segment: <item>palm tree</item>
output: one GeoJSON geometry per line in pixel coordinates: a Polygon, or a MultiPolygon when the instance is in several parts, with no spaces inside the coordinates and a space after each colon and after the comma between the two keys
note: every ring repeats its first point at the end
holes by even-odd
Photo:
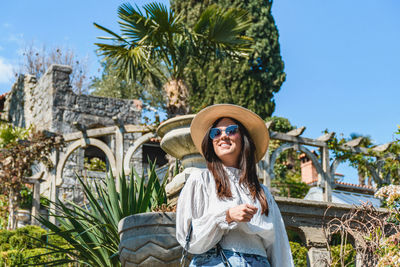
{"type": "Polygon", "coordinates": [[[123,4],[119,7],[118,12],[121,35],[95,23],[95,26],[111,35],[110,37],[99,37],[99,39],[109,40],[112,44],[96,43],[100,53],[106,60],[111,59],[121,71],[125,79],[141,82],[145,79],[162,80],[163,89],[167,99],[166,108],[169,117],[189,113],[188,96],[188,82],[185,78],[185,69],[189,59],[195,60],[200,66],[212,58],[237,57],[245,57],[250,50],[251,39],[242,35],[250,25],[250,20],[246,11],[237,8],[223,9],[215,5],[209,7],[201,15],[192,28],[185,27],[181,16],[177,15],[162,4],[152,3],[143,6],[144,14],[138,7],[134,8],[129,4],[123,4]]]}

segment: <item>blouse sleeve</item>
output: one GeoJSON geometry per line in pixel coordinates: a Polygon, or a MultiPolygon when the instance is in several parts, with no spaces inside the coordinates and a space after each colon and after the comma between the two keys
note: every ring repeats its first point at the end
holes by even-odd
{"type": "Polygon", "coordinates": [[[209,198],[203,178],[204,172],[198,171],[194,171],[189,177],[180,194],[177,205],[176,222],[176,237],[181,246],[185,248],[186,242],[186,238],[191,222],[193,228],[188,251],[193,254],[200,254],[206,252],[218,243],[226,230],[232,229],[238,225],[234,222],[228,224],[226,220],[226,207],[208,209],[209,198]]]}
{"type": "MultiPolygon", "coordinates": [[[[270,259],[272,267],[280,266],[281,267],[294,267],[292,256],[287,234],[283,220],[278,206],[273,197],[267,188],[263,186],[264,192],[265,192],[269,207],[269,216],[272,220],[274,231],[274,235],[273,242],[268,242],[269,236],[264,236],[261,234],[264,244],[266,245],[268,258],[270,259]]],[[[266,218],[268,216],[262,216],[266,218]]]]}

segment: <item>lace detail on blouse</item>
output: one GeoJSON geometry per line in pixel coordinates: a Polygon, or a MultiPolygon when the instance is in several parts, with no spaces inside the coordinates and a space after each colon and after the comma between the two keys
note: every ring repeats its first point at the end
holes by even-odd
{"type": "Polygon", "coordinates": [[[189,252],[193,254],[200,254],[206,252],[220,242],[222,248],[238,252],[260,255],[268,257],[272,267],[290,267],[294,266],[287,236],[283,221],[278,206],[267,188],[262,185],[269,207],[269,216],[261,215],[261,206],[258,200],[253,200],[248,189],[239,185],[240,170],[232,167],[225,167],[225,170],[230,180],[232,195],[232,199],[219,199],[217,195],[215,181],[213,175],[206,169],[199,169],[192,172],[182,190],[177,204],[176,235],[178,242],[184,247],[186,242],[185,238],[192,220],[193,230],[189,247],[189,252]],[[239,222],[234,222],[228,223],[226,220],[226,211],[230,208],[244,203],[248,203],[255,206],[259,209],[250,222],[245,223],[239,222]]]}

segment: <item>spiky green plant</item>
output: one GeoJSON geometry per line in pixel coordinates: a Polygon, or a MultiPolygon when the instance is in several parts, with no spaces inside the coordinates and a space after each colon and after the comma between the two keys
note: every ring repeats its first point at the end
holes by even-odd
{"type": "Polygon", "coordinates": [[[54,211],[50,211],[52,216],[56,216],[58,220],[58,224],[53,224],[50,220],[43,217],[37,218],[41,223],[55,234],[63,238],[70,245],[67,247],[62,247],[51,244],[48,244],[48,254],[58,253],[62,252],[69,256],[69,258],[55,261],[47,262],[47,266],[53,266],[68,263],[77,263],[84,266],[120,266],[118,255],[118,246],[119,242],[118,229],[118,222],[123,218],[130,215],[151,211],[152,208],[166,204],[167,199],[165,190],[166,176],[160,184],[155,168],[155,163],[151,163],[148,171],[147,178],[143,173],[140,177],[133,168],[128,180],[123,173],[119,178],[119,187],[117,191],[116,182],[112,174],[108,175],[103,185],[94,181],[94,194],[89,186],[83,182],[82,178],[77,176],[88,202],[84,207],[71,202],[65,203],[58,201],[54,203],[56,207],[54,211]]]}

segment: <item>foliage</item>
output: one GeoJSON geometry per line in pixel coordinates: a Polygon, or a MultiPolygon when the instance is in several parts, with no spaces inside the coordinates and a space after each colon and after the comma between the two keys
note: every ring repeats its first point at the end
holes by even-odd
{"type": "Polygon", "coordinates": [[[29,209],[32,207],[33,195],[32,189],[28,187],[25,185],[23,185],[20,191],[20,197],[21,195],[20,203],[19,207],[22,209],[29,209]]]}
{"type": "Polygon", "coordinates": [[[90,86],[91,91],[91,95],[124,99],[140,99],[146,106],[150,106],[158,108],[164,108],[164,96],[162,92],[163,91],[158,89],[163,87],[159,79],[154,79],[141,73],[138,73],[138,77],[142,77],[143,81],[139,82],[130,79],[126,79],[122,74],[123,74],[118,67],[117,67],[112,59],[108,59],[101,62],[103,69],[101,77],[92,79],[92,82],[90,86]]]}
{"type": "Polygon", "coordinates": [[[44,45],[40,48],[35,47],[33,43],[25,47],[22,55],[23,57],[23,63],[19,67],[18,73],[35,75],[34,76],[38,79],[43,76],[49,67],[53,64],[68,65],[72,67],[72,72],[70,76],[72,88],[75,93],[81,94],[86,92],[89,80],[88,73],[88,66],[87,59],[79,59],[74,50],[61,47],[54,47],[49,50],[48,51],[44,45]]]}
{"type": "Polygon", "coordinates": [[[271,182],[271,186],[279,189],[279,196],[289,197],[296,198],[304,198],[308,192],[310,187],[310,186],[305,183],[301,181],[301,176],[291,176],[291,175],[290,171],[286,177],[285,175],[285,179],[275,179],[271,182]]]}
{"type": "Polygon", "coordinates": [[[3,229],[5,229],[7,226],[7,222],[9,214],[8,209],[9,203],[8,198],[6,195],[2,194],[0,194],[0,230],[3,229]]]}
{"type": "Polygon", "coordinates": [[[387,219],[388,222],[396,225],[398,227],[388,236],[384,236],[382,244],[379,247],[376,252],[379,257],[377,267],[392,266],[400,266],[400,246],[399,248],[400,240],[400,214],[399,210],[400,204],[400,185],[390,185],[381,188],[375,193],[375,197],[378,197],[384,200],[390,212],[390,214],[387,219]]]}
{"type": "Polygon", "coordinates": [[[237,8],[222,9],[215,5],[208,7],[199,17],[192,27],[188,27],[182,23],[182,17],[178,16],[164,5],[156,3],[150,3],[143,7],[144,12],[127,4],[122,4],[118,10],[120,30],[123,34],[120,35],[95,23],[96,27],[106,32],[112,37],[98,37],[112,42],[111,44],[95,43],[99,48],[99,53],[121,71],[125,79],[137,83],[149,82],[156,85],[163,84],[164,95],[167,99],[166,107],[169,116],[180,114],[185,114],[189,112],[188,99],[188,82],[192,80],[186,76],[189,61],[201,66],[212,58],[222,58],[231,57],[240,58],[248,50],[250,43],[248,38],[241,35],[249,27],[250,21],[245,11],[237,8]]]}
{"type": "Polygon", "coordinates": [[[42,132],[31,130],[26,138],[22,140],[20,139],[7,144],[1,149],[0,158],[0,193],[7,195],[9,202],[9,209],[11,221],[10,225],[13,230],[16,227],[15,212],[20,202],[21,197],[20,192],[24,183],[24,177],[30,176],[31,166],[39,162],[43,163],[48,167],[52,167],[52,162],[50,157],[53,150],[62,147],[64,143],[62,137],[54,135],[51,135],[47,132],[42,132]]]}
{"type": "Polygon", "coordinates": [[[34,248],[36,249],[20,250],[11,250],[0,252],[1,257],[0,258],[0,266],[27,266],[40,265],[41,262],[52,261],[63,261],[66,256],[60,253],[57,254],[47,255],[48,249],[44,248],[34,248]]]}
{"type": "Polygon", "coordinates": [[[26,139],[29,135],[31,131],[31,128],[26,129],[24,128],[16,127],[10,124],[6,123],[0,122],[0,148],[3,148],[10,144],[15,144],[20,140],[26,139]]]}
{"type": "Polygon", "coordinates": [[[53,235],[48,235],[47,231],[38,226],[29,225],[15,230],[0,230],[0,251],[11,250],[17,250],[28,249],[41,248],[44,244],[40,240],[46,241],[48,238],[48,241],[58,245],[66,245],[65,241],[53,235]]]}
{"type": "Polygon", "coordinates": [[[400,266],[400,250],[399,246],[400,242],[400,233],[397,233],[385,239],[381,247],[377,252],[377,253],[380,257],[380,258],[378,262],[377,267],[396,266],[400,266]]]}
{"type": "Polygon", "coordinates": [[[13,231],[5,230],[0,230],[0,266],[21,266],[25,264],[32,265],[51,260],[58,260],[66,257],[65,255],[59,254],[49,255],[45,255],[48,251],[46,247],[46,241],[60,246],[64,246],[66,245],[65,241],[59,238],[54,238],[54,235],[49,235],[47,231],[37,226],[27,226],[13,231]]]}
{"type": "Polygon", "coordinates": [[[243,106],[252,110],[264,118],[270,117],[275,108],[274,94],[278,92],[285,79],[284,66],[280,52],[279,37],[277,27],[271,12],[272,1],[252,0],[217,0],[195,1],[173,0],[170,7],[177,12],[183,14],[184,23],[189,27],[195,24],[202,11],[213,4],[217,4],[223,7],[239,7],[248,11],[252,22],[245,34],[254,40],[252,44],[251,51],[248,58],[235,59],[227,58],[213,58],[199,65],[193,60],[188,61],[187,76],[191,84],[189,91],[190,103],[194,113],[209,105],[219,103],[231,103],[243,106]]]}
{"type": "Polygon", "coordinates": [[[30,225],[25,227],[14,230],[14,234],[9,238],[8,243],[10,244],[10,248],[16,250],[29,249],[41,247],[42,242],[38,241],[38,239],[40,239],[46,235],[47,234],[46,230],[43,229],[37,226],[32,226],[30,225]]]}
{"type": "Polygon", "coordinates": [[[387,203],[392,203],[387,211],[377,210],[370,204],[365,204],[354,209],[340,218],[333,219],[324,226],[324,230],[327,236],[339,234],[341,241],[342,241],[338,248],[331,250],[331,256],[340,254],[339,260],[335,263],[341,262],[342,266],[345,261],[349,260],[355,252],[359,254],[359,258],[362,266],[398,266],[398,259],[392,255],[400,255],[400,249],[398,245],[400,234],[400,229],[399,212],[397,207],[400,202],[400,186],[392,187],[389,188],[383,187],[376,193],[376,197],[381,197],[385,198],[387,203]],[[355,243],[354,252],[346,248],[347,240],[351,237],[355,239],[355,243]],[[350,254],[344,253],[345,250],[348,250],[350,254]],[[397,196],[391,196],[393,192],[397,196]],[[341,255],[338,251],[342,251],[341,255]]]}
{"type": "MultiPolygon", "coordinates": [[[[299,156],[299,152],[289,149],[282,152],[275,163],[274,170],[275,179],[271,180],[271,186],[279,189],[279,195],[287,197],[302,198],[307,194],[309,187],[306,183],[302,182],[301,175],[300,161],[298,160],[299,156]]],[[[294,127],[287,118],[273,116],[266,121],[271,123],[269,129],[270,131],[286,133],[296,128],[294,127]]],[[[270,140],[269,153],[271,154],[284,143],[278,140],[270,140]]]]}
{"type": "Polygon", "coordinates": [[[294,263],[295,266],[298,267],[307,267],[307,248],[296,242],[289,241],[290,246],[294,263]]]}
{"type": "Polygon", "coordinates": [[[47,219],[42,217],[38,219],[42,224],[67,241],[70,247],[67,248],[55,245],[51,245],[51,254],[63,253],[69,256],[69,259],[65,259],[62,263],[73,262],[95,266],[119,266],[118,251],[119,236],[118,233],[118,222],[123,218],[127,216],[139,213],[148,212],[157,207],[166,204],[165,179],[161,184],[155,170],[156,164],[150,162],[150,166],[148,172],[148,178],[143,173],[141,177],[132,169],[129,179],[123,174],[119,177],[119,187],[117,191],[115,178],[111,175],[107,176],[105,183],[101,185],[95,182],[95,192],[94,194],[78,175],[77,178],[80,182],[88,202],[84,207],[71,202],[67,204],[60,201],[54,203],[56,209],[51,212],[57,214],[59,224],[54,224],[47,219]]]}
{"type": "Polygon", "coordinates": [[[342,245],[330,246],[330,254],[332,258],[332,261],[330,266],[334,267],[349,266],[355,266],[356,252],[356,251],[351,244],[346,244],[342,245]]]}
{"type": "Polygon", "coordinates": [[[396,184],[400,183],[400,158],[397,156],[400,152],[400,143],[393,143],[384,151],[378,151],[374,150],[375,146],[370,137],[352,133],[349,138],[341,138],[339,139],[335,136],[328,141],[329,148],[333,153],[334,158],[344,161],[348,161],[350,165],[358,170],[360,184],[364,184],[367,177],[368,177],[368,184],[372,186],[372,178],[378,187],[389,184],[396,184]],[[349,149],[344,149],[346,143],[357,138],[363,138],[357,147],[363,148],[366,153],[355,153],[349,149]],[[375,176],[370,172],[375,172],[375,176]]]}
{"type": "Polygon", "coordinates": [[[90,159],[86,158],[84,160],[84,168],[90,171],[94,171],[105,172],[107,171],[106,167],[106,163],[100,159],[96,157],[94,157],[89,160],[90,159]]]}

